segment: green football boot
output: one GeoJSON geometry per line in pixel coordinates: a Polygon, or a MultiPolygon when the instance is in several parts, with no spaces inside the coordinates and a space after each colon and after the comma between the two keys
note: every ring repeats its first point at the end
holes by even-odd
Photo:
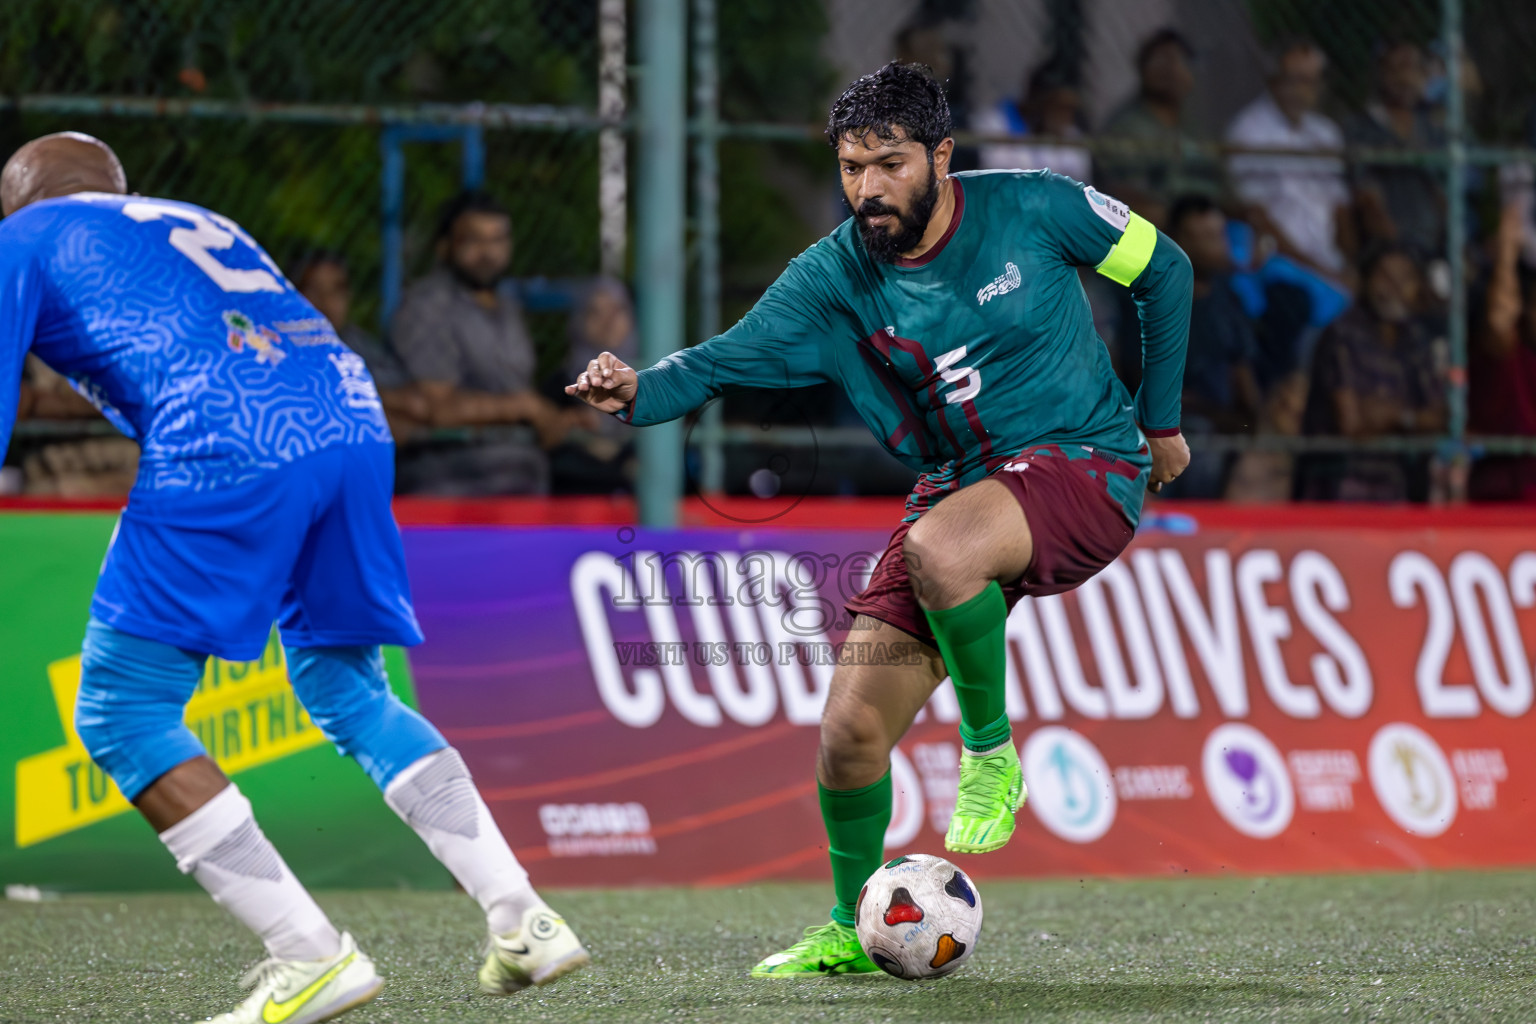
{"type": "Polygon", "coordinates": [[[801,940],[785,950],[769,956],[752,968],[751,978],[810,978],[834,975],[851,975],[881,973],[880,968],[868,958],[860,945],[854,928],[834,922],[807,928],[801,940]]]}
{"type": "Polygon", "coordinates": [[[959,785],[956,806],[945,837],[945,848],[950,851],[964,853],[985,853],[1000,849],[1010,840],[1015,828],[1015,812],[1021,808],[1027,796],[1017,750],[1010,741],[991,753],[980,755],[962,751],[959,785]]]}

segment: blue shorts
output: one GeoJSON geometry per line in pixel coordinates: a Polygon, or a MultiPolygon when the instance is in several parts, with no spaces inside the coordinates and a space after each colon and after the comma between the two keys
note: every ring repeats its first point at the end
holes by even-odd
{"type": "Polygon", "coordinates": [[[329,447],[239,484],[203,491],[137,489],[131,494],[106,557],[91,608],[92,617],[125,633],[233,661],[259,658],[276,620],[286,646],[418,645],[423,638],[412,606],[400,534],[392,516],[393,447],[384,443],[329,447]]]}

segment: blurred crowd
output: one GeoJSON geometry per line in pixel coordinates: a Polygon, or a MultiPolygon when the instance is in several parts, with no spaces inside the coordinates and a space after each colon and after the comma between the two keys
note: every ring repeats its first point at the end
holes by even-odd
{"type": "MultiPolygon", "coordinates": [[[[1184,393],[1184,428],[1199,453],[1202,438],[1315,436],[1364,441],[1445,436],[1451,386],[1449,212],[1443,165],[1412,158],[1446,146],[1445,55],[1408,40],[1382,40],[1375,50],[1371,97],[1353,110],[1328,97],[1328,58],[1309,38],[1284,40],[1268,56],[1265,87],[1219,132],[1202,132],[1189,114],[1189,99],[1201,87],[1199,53],[1172,27],[1154,32],[1135,53],[1138,90],[1097,126],[1088,125],[1075,71],[1053,57],[1026,71],[1017,94],[981,109],[968,102],[958,69],[964,60],[937,22],[916,22],[896,35],[897,58],[927,63],[952,86],[957,129],[980,141],[957,149],[957,168],[1048,167],[1124,200],[1177,242],[1190,256],[1196,280],[1184,393]]],[[[492,195],[479,191],[461,194],[444,209],[435,234],[435,269],[408,286],[381,339],[353,322],[350,269],[336,252],[312,252],[288,274],[374,372],[399,447],[398,488],[403,493],[452,496],[623,492],[632,488],[636,463],[631,428],[570,401],[560,388],[602,349],[637,362],[636,318],[626,285],[609,277],[576,282],[567,290],[567,327],[559,352],[532,340],[517,281],[508,277],[514,242],[511,217],[492,195]]],[[[1468,429],[1474,434],[1536,436],[1536,177],[1528,163],[1469,171],[1466,224],[1468,429]]],[[[1261,441],[1203,454],[1167,493],[1173,497],[1234,500],[1536,501],[1536,458],[1480,457],[1471,465],[1426,451],[1333,451],[1296,455],[1261,441]]],[[[66,496],[123,493],[133,477],[136,448],[117,436],[50,438],[44,429],[0,488],[66,496]]],[[[1135,389],[1141,360],[1136,315],[1127,292],[1086,271],[1082,277],[1099,329],[1128,388],[1135,389]]],[[[862,449],[841,462],[824,452],[823,486],[846,493],[901,491],[910,481],[862,449]]],[[[40,420],[77,418],[91,411],[66,384],[34,361],[22,392],[22,416],[40,420]]],[[[1469,55],[1461,61],[1465,94],[1478,93],[1477,68],[1469,55]]],[[[764,419],[749,398],[726,409],[729,418],[764,419]]],[[[818,398],[819,423],[854,422],[818,398]]]]}
{"type": "MultiPolygon", "coordinates": [[[[1189,99],[1200,87],[1200,54],[1180,32],[1166,27],[1146,38],[1135,55],[1138,91],[1095,128],[1085,122],[1082,92],[1070,71],[1054,57],[1027,71],[1016,95],[980,111],[961,104],[968,128],[986,141],[968,152],[975,168],[1046,167],[1088,182],[1126,202],[1180,244],[1192,260],[1196,281],[1184,394],[1184,428],[1187,435],[1311,435],[1363,440],[1442,437],[1448,429],[1450,263],[1445,169],[1411,156],[1446,148],[1446,64],[1441,53],[1406,39],[1382,39],[1375,48],[1371,95],[1363,105],[1349,110],[1328,95],[1328,58],[1311,38],[1285,39],[1268,54],[1264,88],[1218,133],[1200,131],[1189,114],[1189,99]]],[[[1488,435],[1536,435],[1536,241],[1530,165],[1514,165],[1493,174],[1471,169],[1464,252],[1468,278],[1468,430],[1488,435]]],[[[1472,468],[1428,454],[1291,454],[1254,450],[1198,458],[1170,496],[1237,500],[1536,500],[1536,460],[1514,457],[1479,458],[1472,468]]],[[[1124,292],[1084,274],[1096,321],[1129,388],[1137,384],[1140,357],[1135,314],[1124,292]]],[[[932,23],[910,27],[897,37],[898,56],[954,68],[957,55],[932,23]]],[[[1480,88],[1475,62],[1462,54],[1462,87],[1474,100],[1480,88]]]]}

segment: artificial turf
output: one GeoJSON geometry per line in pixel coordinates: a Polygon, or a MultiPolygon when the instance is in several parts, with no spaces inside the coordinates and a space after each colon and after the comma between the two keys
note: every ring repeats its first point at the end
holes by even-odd
{"type": "MultiPolygon", "coordinates": [[[[452,893],[324,892],[319,900],[375,959],[388,984],[376,1002],[341,1018],[349,1024],[465,1022],[716,1021],[734,1023],[799,1021],[983,1022],[988,1021],[1536,1021],[1536,871],[1315,877],[983,883],[985,929],[973,961],[950,979],[916,984],[883,977],[752,982],[746,972],[757,959],[797,938],[802,926],[824,919],[829,896],[824,885],[765,885],[739,889],[550,892],[594,953],[593,966],[552,986],[499,1000],[473,991],[480,919],[469,899],[452,893]]],[[[73,896],[40,903],[0,903],[0,1023],[200,1021],[239,999],[238,977],[260,954],[255,941],[207,899],[197,894],[73,896]]]]}

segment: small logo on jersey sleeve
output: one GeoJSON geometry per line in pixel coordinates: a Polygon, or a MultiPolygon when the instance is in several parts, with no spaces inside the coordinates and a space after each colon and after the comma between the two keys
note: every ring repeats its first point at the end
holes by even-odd
{"type": "Polygon", "coordinates": [[[991,298],[1004,295],[1020,287],[1022,282],[1022,277],[1018,267],[1010,261],[1005,264],[1005,272],[997,277],[993,281],[979,289],[977,295],[978,305],[985,305],[991,298]]]}
{"type": "Polygon", "coordinates": [[[382,410],[382,403],[375,384],[369,374],[364,359],[352,352],[330,353],[328,357],[340,376],[340,390],[345,405],[350,408],[382,410]]]}
{"type": "Polygon", "coordinates": [[[269,328],[255,324],[251,318],[238,311],[225,311],[222,317],[228,329],[227,342],[231,350],[238,353],[248,349],[255,353],[256,361],[273,367],[287,356],[278,346],[282,339],[277,333],[269,328]]]}
{"type": "Polygon", "coordinates": [[[1090,186],[1085,186],[1084,194],[1094,212],[1101,218],[1121,232],[1127,228],[1131,211],[1126,204],[1102,193],[1090,186]]]}

